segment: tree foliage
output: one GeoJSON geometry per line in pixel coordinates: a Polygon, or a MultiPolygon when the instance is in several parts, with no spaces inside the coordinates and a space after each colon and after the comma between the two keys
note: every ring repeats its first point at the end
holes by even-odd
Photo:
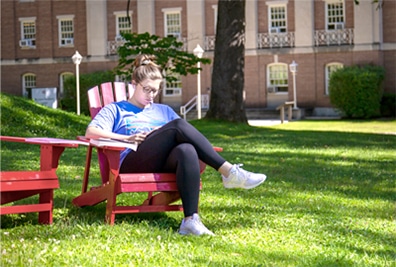
{"type": "Polygon", "coordinates": [[[209,64],[211,59],[203,58],[199,58],[193,54],[185,51],[183,47],[184,44],[173,37],[161,37],[147,33],[140,33],[142,34],[134,33],[121,34],[125,41],[123,45],[118,48],[117,52],[119,56],[118,64],[115,70],[118,75],[124,75],[127,77],[131,77],[133,70],[132,65],[137,55],[142,54],[148,54],[155,55],[157,59],[156,63],[161,66],[166,76],[167,81],[171,81],[175,79],[171,74],[176,73],[184,76],[188,74],[197,74],[198,72],[197,63],[200,62],[204,64],[209,64]]]}

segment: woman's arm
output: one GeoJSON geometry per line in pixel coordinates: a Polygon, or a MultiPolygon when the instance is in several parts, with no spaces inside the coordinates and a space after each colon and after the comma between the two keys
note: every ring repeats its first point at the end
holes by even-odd
{"type": "Polygon", "coordinates": [[[104,130],[94,126],[89,126],[86,130],[85,136],[88,138],[109,138],[122,139],[122,140],[128,137],[128,136],[110,132],[104,130]]]}
{"type": "Polygon", "coordinates": [[[106,131],[97,127],[93,126],[89,126],[86,131],[85,136],[88,138],[93,138],[91,139],[100,138],[109,138],[122,140],[130,142],[135,142],[139,144],[144,141],[148,133],[140,133],[133,135],[124,135],[106,131]]]}

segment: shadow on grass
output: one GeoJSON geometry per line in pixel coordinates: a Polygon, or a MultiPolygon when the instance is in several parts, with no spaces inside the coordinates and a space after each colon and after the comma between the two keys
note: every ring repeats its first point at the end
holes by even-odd
{"type": "MultiPolygon", "coordinates": [[[[319,192],[326,194],[335,194],[341,197],[360,199],[380,199],[386,201],[395,201],[394,181],[395,177],[394,168],[396,161],[395,153],[396,149],[396,136],[377,134],[347,133],[341,132],[296,131],[253,127],[235,124],[210,124],[206,126],[196,123],[213,144],[224,148],[223,157],[232,162],[243,162],[247,170],[267,173],[268,181],[262,187],[251,191],[246,195],[240,192],[231,194],[227,191],[218,189],[221,185],[219,177],[215,186],[210,184],[203,186],[210,192],[224,199],[242,194],[247,198],[274,197],[291,198],[295,197],[290,191],[313,195],[319,192]],[[281,191],[276,190],[281,187],[281,191]]],[[[80,193],[81,179],[75,179],[76,176],[82,177],[84,169],[85,157],[85,148],[68,149],[62,154],[59,171],[63,172],[63,168],[74,168],[74,171],[65,171],[60,179],[61,188],[55,191],[55,218],[60,221],[65,215],[67,220],[72,220],[76,223],[103,223],[105,211],[105,202],[93,207],[76,208],[72,206],[71,200],[80,193]],[[56,210],[68,209],[65,213],[56,210]]],[[[1,161],[2,169],[33,169],[39,167],[39,146],[26,145],[15,143],[2,142],[2,157],[1,161]],[[19,159],[13,160],[17,154],[19,159]]],[[[145,220],[150,221],[155,225],[156,221],[169,220],[166,214],[157,213],[153,214],[116,215],[116,223],[133,223],[145,220]]],[[[28,214],[17,219],[2,218],[2,226],[30,223],[37,221],[37,214],[28,214]]],[[[306,213],[319,213],[322,211],[309,209],[302,201],[300,206],[294,204],[278,207],[279,211],[285,214],[292,213],[300,208],[306,213]]],[[[258,214],[269,212],[268,207],[254,207],[244,206],[239,209],[246,209],[249,213],[258,214]]],[[[225,206],[211,207],[216,212],[226,211],[228,213],[234,213],[236,209],[225,206]]],[[[179,222],[170,221],[170,227],[177,229],[179,222]]],[[[365,213],[365,208],[358,208],[360,215],[365,213]]],[[[170,228],[167,224],[159,223],[159,227],[170,228]]],[[[247,225],[254,223],[246,221],[247,225]]]]}
{"type": "Polygon", "coordinates": [[[396,136],[390,135],[335,132],[300,131],[280,130],[244,126],[238,130],[232,129],[232,125],[218,129],[217,134],[209,130],[211,141],[214,145],[223,147],[225,151],[220,154],[229,161],[245,163],[246,169],[256,172],[263,172],[267,174],[268,180],[277,183],[292,183],[294,188],[298,190],[333,190],[348,197],[365,198],[380,198],[386,200],[395,200],[395,194],[394,181],[396,177],[394,170],[396,163],[396,136]]]}

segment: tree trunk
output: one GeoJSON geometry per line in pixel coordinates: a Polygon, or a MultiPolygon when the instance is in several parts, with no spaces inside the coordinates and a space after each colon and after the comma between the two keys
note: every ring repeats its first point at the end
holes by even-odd
{"type": "Polygon", "coordinates": [[[234,122],[247,122],[244,106],[243,92],[244,86],[244,63],[245,41],[245,0],[218,0],[218,14],[214,58],[212,78],[212,85],[211,92],[210,107],[205,118],[216,119],[234,122]]]}

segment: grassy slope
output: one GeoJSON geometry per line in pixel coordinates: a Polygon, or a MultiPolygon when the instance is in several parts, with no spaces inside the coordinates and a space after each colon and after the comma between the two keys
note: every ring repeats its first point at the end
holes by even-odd
{"type": "MultiPolygon", "coordinates": [[[[263,186],[249,191],[223,189],[220,183],[219,175],[208,167],[203,177],[204,188],[201,194],[200,211],[205,224],[216,233],[217,237],[180,237],[176,232],[182,217],[181,213],[126,215],[117,216],[116,225],[112,227],[103,224],[105,204],[79,209],[71,206],[71,199],[79,194],[85,159],[85,148],[69,149],[62,155],[58,171],[61,187],[55,193],[54,225],[50,226],[37,225],[37,214],[2,216],[0,236],[1,240],[1,266],[237,266],[393,266],[396,254],[394,222],[396,143],[396,136],[382,133],[395,132],[395,121],[347,122],[314,122],[304,121],[263,128],[232,124],[202,121],[192,122],[210,139],[213,144],[224,148],[223,156],[231,161],[244,163],[246,168],[253,171],[264,171],[268,176],[268,180],[263,186]]],[[[62,137],[72,139],[84,133],[89,118],[46,108],[26,100],[1,94],[1,135],[62,137]]],[[[1,170],[38,168],[38,146],[1,142],[1,170]]],[[[141,201],[144,197],[140,195],[124,195],[120,201],[129,202],[141,201]]],[[[91,173],[97,176],[99,170],[95,167],[91,173]]]]}

